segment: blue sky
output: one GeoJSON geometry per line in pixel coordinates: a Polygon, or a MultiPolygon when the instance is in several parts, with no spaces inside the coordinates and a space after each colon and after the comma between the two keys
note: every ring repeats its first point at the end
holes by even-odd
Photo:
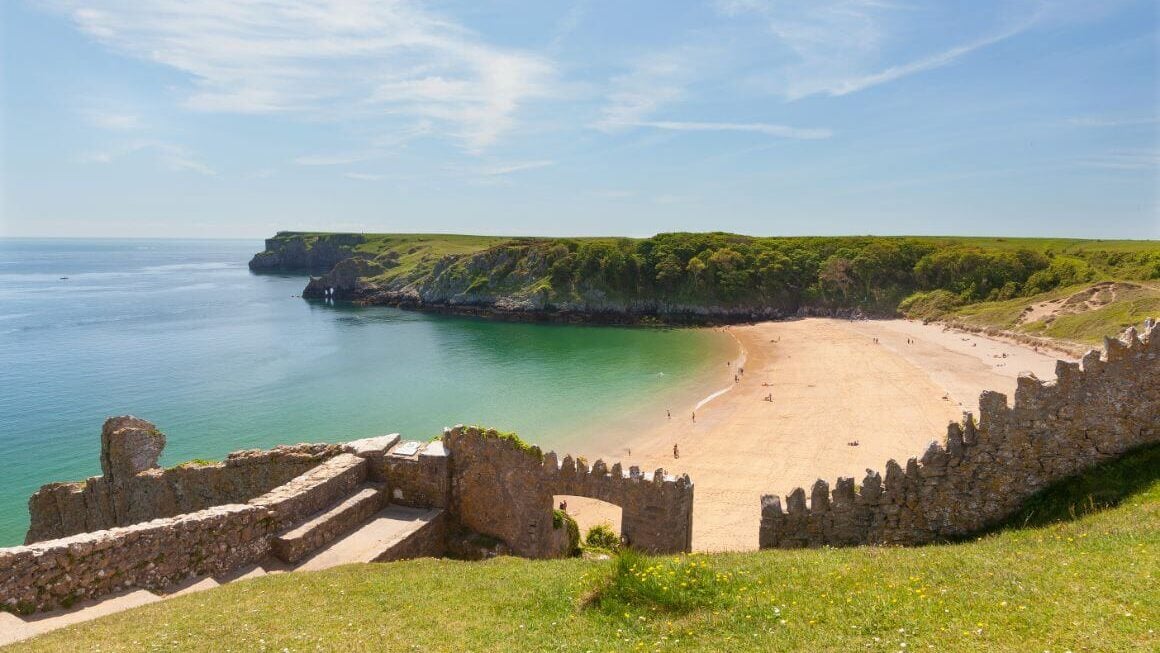
{"type": "Polygon", "coordinates": [[[1,3],[0,235],[262,237],[280,229],[444,232],[557,235],[640,235],[679,230],[724,230],[760,235],[841,234],[953,234],[1160,238],[1160,96],[1157,4],[1147,1],[710,0],[706,2],[262,0],[6,0],[1,3]]]}

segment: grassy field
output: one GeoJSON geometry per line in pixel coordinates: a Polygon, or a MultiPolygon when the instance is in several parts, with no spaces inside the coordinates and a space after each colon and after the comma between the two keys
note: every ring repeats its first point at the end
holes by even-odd
{"type": "Polygon", "coordinates": [[[974,327],[994,327],[1012,332],[1070,341],[1082,344],[1099,344],[1104,336],[1114,337],[1128,326],[1139,326],[1147,317],[1160,318],[1160,285],[1149,282],[1116,283],[1114,295],[1104,291],[1092,293],[1093,283],[1072,286],[1033,296],[997,302],[987,302],[969,305],[950,312],[944,319],[974,327]],[[1087,305],[1079,301],[1095,295],[1102,305],[1087,305]],[[1040,316],[1032,312],[1036,306],[1041,306],[1053,302],[1040,316]]]}
{"type": "Polygon", "coordinates": [[[971,542],[909,549],[872,547],[602,560],[529,561],[507,558],[481,563],[429,560],[342,567],[323,572],[269,576],[155,604],[45,636],[13,647],[13,651],[125,650],[348,651],[982,651],[1156,651],[1160,643],[1160,447],[1151,447],[1045,492],[1001,530],[971,542]]]}

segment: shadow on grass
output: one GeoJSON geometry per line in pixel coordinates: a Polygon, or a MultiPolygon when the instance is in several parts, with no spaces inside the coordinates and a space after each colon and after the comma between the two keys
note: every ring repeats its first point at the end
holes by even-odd
{"type": "Polygon", "coordinates": [[[1072,477],[1053,484],[1031,497],[1020,511],[987,532],[993,532],[1019,528],[1038,527],[1058,522],[1075,520],[1095,512],[1116,506],[1133,495],[1143,491],[1160,479],[1160,444],[1152,444],[1131,450],[1115,460],[1104,463],[1072,477]]]}

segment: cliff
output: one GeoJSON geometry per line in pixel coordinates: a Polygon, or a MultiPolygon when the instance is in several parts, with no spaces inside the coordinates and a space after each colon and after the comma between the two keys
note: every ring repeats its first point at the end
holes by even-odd
{"type": "Polygon", "coordinates": [[[275,236],[265,241],[265,250],[254,255],[248,265],[251,270],[257,272],[310,272],[317,273],[329,271],[338,263],[354,255],[356,247],[365,240],[363,236],[356,234],[315,234],[295,232],[278,232],[275,236]]]}
{"type": "Polygon", "coordinates": [[[1146,242],[1125,244],[1079,241],[936,238],[840,237],[758,238],[721,233],[673,233],[644,238],[496,238],[445,235],[307,234],[281,233],[250,264],[288,271],[300,261],[335,261],[325,273],[310,280],[302,296],[438,311],[532,320],[693,323],[734,322],[802,315],[859,316],[894,316],[910,305],[931,306],[926,297],[936,295],[940,307],[1029,296],[1081,279],[1131,275],[1147,279],[1160,278],[1160,244],[1146,242]],[[1118,247],[1115,258],[1100,247],[1118,247]]]}

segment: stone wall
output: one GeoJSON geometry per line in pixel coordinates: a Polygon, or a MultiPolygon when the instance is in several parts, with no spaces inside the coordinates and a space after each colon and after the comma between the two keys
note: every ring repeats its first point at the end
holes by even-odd
{"type": "Polygon", "coordinates": [[[50,483],[39,489],[29,500],[30,527],[25,541],[30,543],[197,511],[216,505],[243,503],[284,483],[344,450],[341,444],[305,444],[278,447],[271,450],[248,450],[231,453],[224,462],[209,464],[190,463],[167,469],[157,468],[157,461],[165,442],[164,436],[150,422],[129,416],[108,419],[102,430],[101,462],[104,474],[78,483],[50,483]]]}
{"type": "Polygon", "coordinates": [[[87,532],[0,550],[0,609],[27,611],[51,609],[127,588],[163,589],[192,576],[223,573],[258,561],[272,551],[273,541],[327,509],[349,499],[370,481],[377,492],[385,486],[393,503],[432,509],[431,522],[382,554],[383,560],[443,552],[450,538],[481,533],[503,541],[502,550],[536,559],[565,555],[568,542],[551,526],[554,494],[589,496],[622,506],[623,535],[638,549],[664,553],[690,550],[693,488],[687,476],[674,478],[659,470],[650,475],[597,461],[590,470],[584,462],[557,456],[495,432],[461,427],[447,430],[441,441],[400,443],[396,434],[335,445],[305,445],[231,454],[223,463],[163,470],[156,467],[165,437],[147,421],[126,417],[107,420],[102,437],[102,475],[82,484],[55,484],[44,487],[29,501],[34,523],[30,541],[52,530],[93,529],[87,532]],[[163,514],[196,506],[176,516],[163,514]]]}
{"type": "Polygon", "coordinates": [[[977,425],[970,417],[960,424],[951,423],[944,443],[933,442],[921,459],[912,458],[903,466],[892,460],[886,463],[885,475],[869,470],[859,486],[852,477],[838,479],[834,488],[819,479],[808,494],[801,487],[788,494],[784,511],[779,496],[762,497],[760,548],[788,548],[827,545],[892,544],[912,545],[959,538],[996,524],[1017,511],[1029,497],[1046,486],[1138,446],[1160,441],[1160,336],[1153,321],[1147,321],[1142,338],[1130,328],[1120,340],[1106,339],[1104,352],[1091,351],[1078,363],[1057,362],[1056,381],[1045,383],[1030,375],[1019,377],[1013,407],[1002,393],[984,392],[980,398],[980,418],[977,425]]]}
{"type": "Polygon", "coordinates": [[[621,534],[630,545],[644,551],[663,553],[691,551],[693,514],[693,485],[688,476],[674,477],[666,475],[662,468],[648,474],[634,466],[625,471],[619,462],[609,467],[599,459],[589,468],[583,460],[574,460],[568,455],[557,465],[556,454],[548,453],[543,467],[544,481],[552,490],[552,494],[590,497],[620,506],[622,510],[621,534]]]}
{"type": "Polygon", "coordinates": [[[553,496],[562,494],[591,497],[619,505],[622,509],[622,535],[637,549],[658,553],[690,551],[692,527],[693,486],[687,475],[677,478],[667,476],[661,468],[647,476],[633,466],[626,474],[619,462],[610,468],[601,460],[589,466],[566,455],[560,463],[555,453],[542,454],[538,447],[529,447],[495,432],[459,426],[444,433],[444,443],[450,455],[451,512],[468,528],[503,540],[516,555],[536,558],[555,557],[563,553],[552,533],[553,496]]]}
{"type": "Polygon", "coordinates": [[[436,508],[448,508],[450,503],[450,479],[448,455],[442,441],[435,441],[422,445],[415,453],[404,453],[397,448],[382,459],[379,476],[388,481],[390,502],[411,507],[436,508]]]}
{"type": "Polygon", "coordinates": [[[250,500],[248,504],[226,504],[186,514],[65,537],[14,548],[0,548],[0,607],[20,611],[44,610],[67,605],[76,600],[96,597],[125,588],[162,589],[192,576],[223,573],[257,561],[270,552],[272,536],[303,521],[352,492],[368,475],[368,460],[353,454],[340,453],[267,493],[250,500]]]}
{"type": "Polygon", "coordinates": [[[368,477],[368,465],[366,460],[355,455],[344,453],[326,461],[265,494],[250,500],[250,504],[265,509],[279,530],[289,528],[347,496],[368,477]]]}
{"type": "Polygon", "coordinates": [[[97,597],[119,590],[133,588],[160,589],[197,575],[222,573],[261,559],[269,550],[269,536],[276,526],[262,507],[235,504],[219,506],[180,516],[73,536],[25,546],[0,549],[0,606],[11,611],[29,612],[71,605],[74,601],[97,597]]]}

